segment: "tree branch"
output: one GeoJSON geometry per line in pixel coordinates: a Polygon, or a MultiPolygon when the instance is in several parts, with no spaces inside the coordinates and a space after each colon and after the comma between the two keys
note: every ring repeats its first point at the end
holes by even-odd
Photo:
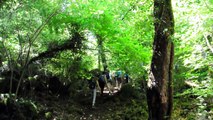
{"type": "Polygon", "coordinates": [[[75,51],[81,49],[81,43],[83,42],[81,42],[84,38],[77,32],[75,32],[73,37],[62,45],[51,49],[41,53],[39,53],[39,55],[30,59],[28,63],[28,65],[35,61],[45,58],[50,58],[55,56],[56,54],[56,53],[66,50],[71,50],[75,52],[77,52],[75,51]]]}

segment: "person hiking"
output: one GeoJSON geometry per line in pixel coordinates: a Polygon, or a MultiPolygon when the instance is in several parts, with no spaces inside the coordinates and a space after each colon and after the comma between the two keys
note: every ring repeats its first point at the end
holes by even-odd
{"type": "Polygon", "coordinates": [[[120,70],[119,69],[116,73],[117,83],[118,81],[118,87],[117,85],[118,89],[119,91],[121,89],[123,80],[122,75],[122,71],[120,70]]]}
{"type": "Polygon", "coordinates": [[[103,73],[99,76],[98,82],[101,90],[101,96],[103,96],[104,86],[105,88],[106,82],[106,77],[105,72],[101,72],[103,73]]]}
{"type": "Polygon", "coordinates": [[[100,76],[99,75],[99,80],[98,80],[100,88],[101,88],[101,96],[103,96],[103,92],[106,84],[106,86],[110,94],[113,92],[111,90],[107,83],[107,79],[106,76],[107,72],[105,71],[104,70],[100,76]]]}
{"type": "Polygon", "coordinates": [[[92,101],[92,108],[96,107],[95,106],[97,92],[97,88],[101,89],[100,88],[98,81],[98,77],[96,76],[92,76],[90,80],[89,81],[89,87],[92,91],[93,98],[92,101]]]}
{"type": "Polygon", "coordinates": [[[129,83],[129,76],[127,72],[124,74],[124,81],[125,83],[129,83]]]}
{"type": "Polygon", "coordinates": [[[107,84],[106,83],[108,90],[109,88],[109,95],[112,95],[114,90],[113,84],[112,75],[111,75],[109,70],[106,70],[106,74],[107,84]]]}
{"type": "Polygon", "coordinates": [[[112,78],[114,82],[114,86],[117,87],[118,87],[117,76],[116,72],[118,71],[113,71],[112,74],[112,78]]]}

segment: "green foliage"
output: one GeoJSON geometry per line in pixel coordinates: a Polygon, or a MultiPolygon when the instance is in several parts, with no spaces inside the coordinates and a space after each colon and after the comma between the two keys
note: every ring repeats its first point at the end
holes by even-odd
{"type": "MultiPolygon", "coordinates": [[[[213,4],[208,0],[204,1],[196,0],[190,0],[186,2],[186,1],[173,2],[174,9],[175,23],[176,25],[175,30],[175,34],[174,39],[176,44],[175,53],[176,51],[175,64],[174,86],[176,93],[177,91],[176,95],[181,97],[182,102],[182,97],[187,96],[186,100],[191,98],[189,97],[193,97],[197,99],[201,99],[207,100],[213,96],[212,92],[213,88],[212,78],[212,68],[213,70],[212,64],[213,56],[212,58],[213,53],[212,52],[207,44],[207,40],[208,40],[212,47],[212,35],[213,31],[212,26],[213,25],[212,18],[212,14],[211,9],[213,4]],[[187,86],[186,81],[188,81],[194,85],[191,86],[187,86]],[[209,35],[210,39],[206,39],[209,35]]],[[[213,103],[209,103],[201,102],[200,100],[196,100],[194,103],[196,104],[196,109],[188,110],[189,115],[186,115],[184,119],[207,119],[204,117],[207,117],[211,110],[209,112],[206,107],[207,106],[213,103]],[[200,114],[204,114],[201,117],[200,114]]],[[[177,103],[183,106],[193,106],[191,101],[187,101],[186,103],[177,103]]],[[[179,116],[184,116],[182,113],[177,116],[179,107],[175,106],[175,110],[174,114],[179,118],[179,116]]],[[[183,109],[181,107],[180,111],[183,109]]]]}
{"type": "MultiPolygon", "coordinates": [[[[138,40],[143,40],[144,37],[146,40],[150,40],[150,33],[145,36],[141,35],[142,31],[138,32],[138,29],[133,31],[132,25],[139,26],[150,29],[150,26],[137,25],[140,21],[133,21],[137,19],[130,17],[134,16],[138,16],[136,15],[131,7],[130,3],[122,1],[113,1],[109,2],[99,1],[84,2],[83,4],[79,1],[74,3],[69,7],[72,8],[70,12],[72,16],[77,18],[73,18],[74,20],[82,25],[83,29],[88,29],[93,32],[97,35],[104,36],[105,49],[110,51],[110,56],[106,59],[111,62],[109,62],[109,66],[112,69],[120,68],[124,69],[128,67],[129,71],[135,70],[133,73],[139,70],[138,65],[143,64],[147,65],[150,58],[150,48],[141,47],[141,45],[138,40]],[[125,19],[129,19],[129,21],[121,20],[122,15],[126,13],[127,12],[129,13],[125,17],[125,19]],[[126,3],[126,6],[123,6],[122,3],[126,3]],[[130,8],[130,13],[129,11],[130,8]]],[[[144,9],[139,3],[134,5],[138,10],[141,6],[144,9]]],[[[151,24],[151,20],[146,23],[151,24]]],[[[144,29],[143,33],[148,32],[144,29]]],[[[142,18],[139,13],[138,19],[140,17],[142,18]]],[[[138,13],[142,12],[141,9],[138,13]]]]}
{"type": "MultiPolygon", "coordinates": [[[[26,68],[24,67],[30,59],[35,57],[41,53],[58,47],[67,42],[71,42],[75,32],[79,33],[87,39],[81,42],[83,43],[82,48],[74,52],[69,50],[56,52],[54,57],[45,60],[39,59],[40,67],[35,69],[31,66],[27,69],[23,79],[25,80],[39,73],[49,73],[59,77],[62,83],[72,83],[72,89],[82,89],[84,81],[90,78],[89,71],[98,67],[99,46],[97,44],[98,39],[101,39],[103,43],[103,51],[106,56],[106,60],[109,70],[115,70],[120,69],[128,72],[134,85],[141,86],[141,80],[147,79],[147,72],[151,59],[151,49],[154,32],[153,21],[153,1],[149,0],[112,0],[108,1],[94,0],[74,0],[70,1],[54,0],[43,0],[39,1],[31,0],[5,0],[0,2],[0,67],[4,66],[8,66],[9,70],[15,71],[20,75],[26,68]],[[41,72],[36,70],[42,68],[41,72]]],[[[212,12],[213,4],[212,0],[190,0],[186,1],[173,1],[173,6],[175,21],[175,34],[173,38],[175,42],[174,83],[175,96],[185,96],[190,97],[192,96],[199,100],[195,102],[198,109],[192,111],[188,114],[182,112],[183,108],[177,105],[182,105],[190,108],[189,101],[184,102],[176,101],[175,106],[175,117],[184,116],[180,119],[192,119],[199,116],[192,113],[196,111],[201,113],[206,110],[208,112],[213,110],[208,110],[212,103],[210,102],[205,103],[199,101],[201,99],[207,100],[213,96],[212,92],[213,88],[213,67],[212,63],[213,59],[213,54],[211,48],[213,45],[212,12]],[[186,81],[189,81],[197,85],[194,87],[186,86],[186,81]]],[[[142,115],[147,116],[139,104],[135,109],[129,109],[115,117],[115,119],[135,119],[134,115],[142,115]]],[[[125,97],[138,96],[134,89],[127,85],[122,88],[121,96],[125,97]]],[[[46,112],[46,118],[52,117],[50,113],[46,112]]],[[[21,105],[29,104],[32,106],[31,102],[25,102],[21,105]]],[[[27,110],[32,111],[37,108],[31,107],[27,110]]]]}
{"type": "MultiPolygon", "coordinates": [[[[1,28],[2,35],[9,35],[0,37],[4,42],[6,48],[11,55],[11,58],[15,59],[21,57],[23,63],[24,63],[28,50],[29,44],[32,44],[30,51],[30,58],[35,56],[40,53],[60,45],[69,38],[72,37],[74,27],[77,23],[79,26],[79,32],[83,32],[85,30],[91,31],[95,36],[98,35],[102,37],[104,42],[104,49],[110,53],[107,56],[107,61],[109,68],[114,70],[118,68],[130,71],[133,76],[136,76],[140,74],[145,70],[140,67],[146,67],[149,63],[151,56],[150,51],[151,45],[149,41],[152,37],[153,30],[152,29],[152,22],[150,14],[152,4],[150,1],[144,2],[125,1],[121,0],[117,1],[95,1],[97,0],[89,1],[80,1],[64,2],[60,1],[49,2],[49,0],[43,1],[25,1],[7,2],[2,8],[0,12],[4,14],[2,21],[1,28]],[[8,16],[10,8],[12,10],[11,15],[12,19],[8,16]],[[51,17],[49,16],[56,11],[56,14],[51,17]],[[33,38],[35,41],[31,42],[33,38]],[[145,21],[142,23],[139,21],[145,21]],[[15,33],[12,31],[15,30],[15,33]]],[[[93,60],[89,69],[94,68],[95,60],[93,60]]],[[[60,70],[53,72],[59,74],[63,72],[60,70]]],[[[21,65],[24,65],[19,62],[16,63],[21,65]]]]}
{"type": "MultiPolygon", "coordinates": [[[[184,85],[184,81],[186,80],[190,80],[196,82],[199,86],[198,88],[194,88],[193,93],[201,95],[201,96],[210,94],[212,94],[208,92],[212,90],[212,79],[211,72],[213,68],[212,69],[211,61],[213,60],[212,55],[212,53],[207,45],[205,36],[208,35],[212,36],[213,31],[211,27],[213,23],[209,13],[210,9],[207,8],[207,5],[211,6],[211,4],[208,4],[208,1],[201,1],[192,0],[183,3],[179,2],[174,2],[175,9],[176,24],[177,24],[175,29],[176,31],[175,36],[175,40],[177,45],[176,50],[175,71],[176,71],[175,78],[175,83],[173,84],[180,84],[184,85]],[[180,7],[184,8],[185,11],[184,11],[180,13],[180,7]],[[198,11],[194,11],[195,7],[198,11]],[[201,91],[206,91],[206,93],[205,93],[201,91]]],[[[181,87],[180,85],[179,88],[181,87]]]]}

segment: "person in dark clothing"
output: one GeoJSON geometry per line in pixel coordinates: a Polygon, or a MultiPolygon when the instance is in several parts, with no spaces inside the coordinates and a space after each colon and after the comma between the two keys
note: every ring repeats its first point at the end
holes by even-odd
{"type": "Polygon", "coordinates": [[[125,73],[124,75],[124,79],[125,83],[129,83],[129,77],[128,73],[125,73]]]}
{"type": "Polygon", "coordinates": [[[104,71],[99,77],[98,82],[101,89],[101,96],[103,96],[103,93],[106,82],[106,76],[104,71]]]}
{"type": "Polygon", "coordinates": [[[89,87],[92,91],[93,98],[92,103],[92,107],[94,108],[95,107],[96,97],[97,92],[97,88],[101,88],[100,87],[98,83],[98,77],[93,76],[91,79],[90,81],[89,79],[89,87]]]}
{"type": "Polygon", "coordinates": [[[113,95],[114,90],[113,83],[112,76],[109,70],[106,70],[106,74],[107,84],[106,83],[108,90],[109,88],[109,95],[113,95]]]}
{"type": "Polygon", "coordinates": [[[120,90],[122,86],[123,81],[123,77],[122,72],[123,71],[119,70],[116,72],[116,76],[118,84],[118,90],[120,90]]]}

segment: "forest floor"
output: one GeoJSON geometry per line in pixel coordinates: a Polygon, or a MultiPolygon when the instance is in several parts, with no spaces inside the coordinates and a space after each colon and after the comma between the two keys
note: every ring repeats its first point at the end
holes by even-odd
{"type": "Polygon", "coordinates": [[[109,95],[109,91],[105,90],[103,96],[100,96],[100,92],[97,93],[96,102],[95,107],[92,107],[92,90],[87,89],[83,89],[78,91],[74,90],[75,91],[70,90],[70,94],[67,96],[59,96],[58,94],[54,94],[49,91],[45,91],[45,90],[30,92],[27,94],[21,94],[23,95],[18,97],[20,98],[15,100],[13,95],[9,96],[6,92],[5,94],[0,94],[0,120],[9,120],[7,119],[14,120],[124,120],[122,119],[131,120],[140,120],[147,119],[148,116],[147,111],[147,107],[145,93],[141,88],[134,87],[130,84],[124,84],[120,91],[115,91],[113,95],[109,95]]]}
{"type": "MultiPolygon", "coordinates": [[[[147,105],[144,91],[138,90],[137,94],[133,92],[135,90],[131,90],[127,87],[123,87],[125,88],[120,90],[122,91],[116,91],[113,95],[109,95],[107,90],[105,90],[104,95],[100,97],[100,93],[97,95],[95,108],[92,108],[92,94],[78,94],[79,96],[74,99],[59,99],[57,98],[45,101],[43,104],[44,106],[46,103],[46,109],[47,107],[46,113],[50,113],[50,116],[45,115],[45,118],[49,118],[49,120],[148,120],[147,105]]],[[[182,103],[180,100],[178,103],[178,99],[174,99],[175,104],[174,105],[175,108],[173,117],[174,119],[185,120],[189,118],[193,118],[193,119],[197,118],[196,115],[196,104],[192,104],[189,100],[193,101],[193,99],[188,100],[189,98],[183,100],[183,97],[182,99],[182,103]]],[[[211,120],[212,117],[205,116],[206,120],[211,120]]]]}
{"type": "MultiPolygon", "coordinates": [[[[22,97],[18,100],[9,99],[2,94],[0,96],[0,120],[53,120],[147,120],[148,116],[148,112],[145,92],[143,89],[137,89],[129,85],[124,85],[121,90],[116,92],[112,95],[109,95],[107,90],[104,91],[104,95],[100,97],[100,92],[98,92],[96,100],[95,108],[92,107],[92,90],[79,91],[71,96],[63,97],[55,96],[50,94],[46,92],[40,92],[34,95],[22,97]]],[[[184,120],[199,118],[199,120],[212,120],[212,111],[210,114],[212,104],[208,104],[205,111],[210,113],[202,114],[200,117],[197,115],[202,113],[198,110],[200,105],[198,105],[198,101],[193,97],[187,96],[183,96],[179,97],[174,97],[174,104],[173,119],[184,120]]]]}
{"type": "MultiPolygon", "coordinates": [[[[103,96],[102,96],[98,93],[96,100],[96,103],[94,109],[92,106],[92,94],[78,94],[75,99],[66,98],[62,98],[58,99],[57,97],[52,97],[48,98],[47,96],[45,97],[37,98],[38,105],[39,103],[41,108],[42,106],[44,110],[45,109],[44,113],[45,119],[56,120],[113,120],[130,119],[137,120],[138,118],[142,118],[147,119],[146,106],[146,100],[144,99],[138,99],[140,98],[134,96],[134,92],[132,96],[124,96],[121,91],[116,91],[113,95],[109,95],[107,90],[105,90],[103,96]],[[143,109],[145,110],[140,110],[143,109]]],[[[131,95],[132,93],[128,94],[131,95]]]]}

